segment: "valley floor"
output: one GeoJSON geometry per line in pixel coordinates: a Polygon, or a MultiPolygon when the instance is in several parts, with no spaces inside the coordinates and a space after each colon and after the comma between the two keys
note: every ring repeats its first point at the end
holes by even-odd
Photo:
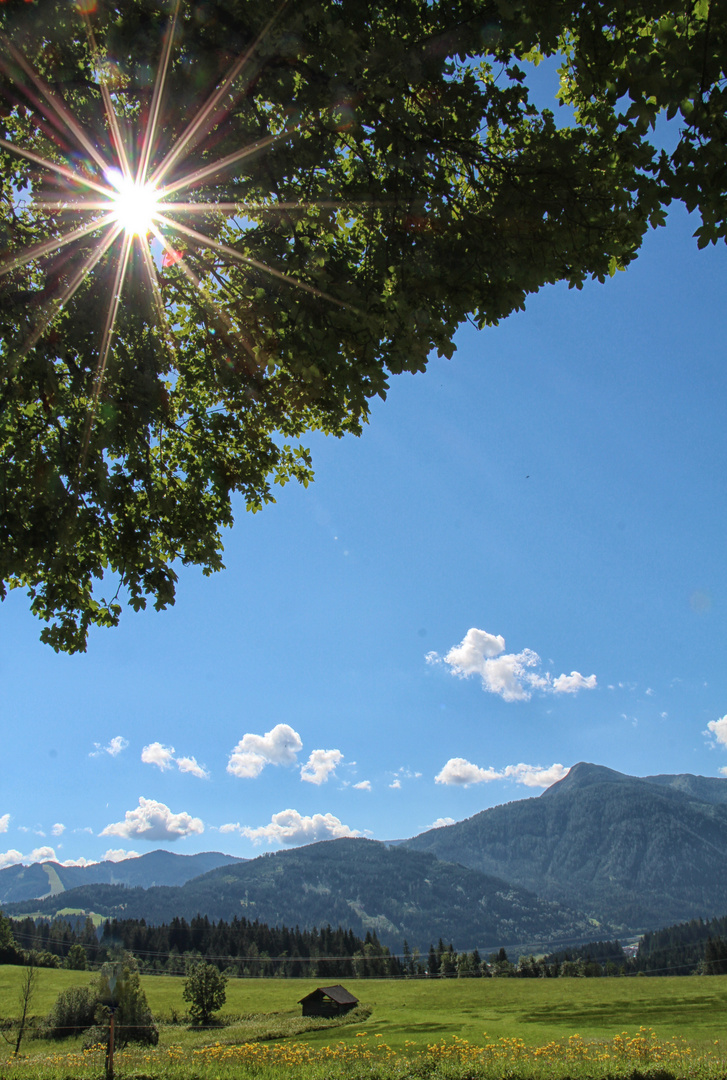
{"type": "MultiPolygon", "coordinates": [[[[296,1080],[372,1080],[437,1077],[447,1080],[497,1080],[505,1075],[514,1079],[545,1076],[550,1080],[632,1076],[635,1070],[662,1077],[727,1077],[727,977],[560,979],[347,980],[347,988],[358,997],[368,1014],[352,1023],[315,1031],[301,1031],[299,1000],[315,986],[307,980],[230,980],[218,1028],[192,1031],[183,1020],[182,980],[164,976],[142,978],[148,1001],[160,1025],[159,1047],[126,1050],[116,1056],[116,1076],[185,1080],[201,1077],[272,1080],[294,1066],[296,1080]]],[[[27,1038],[18,1059],[12,1062],[9,1045],[0,1048],[0,1078],[61,1080],[104,1075],[103,1049],[83,1053],[82,1038],[58,1044],[27,1038]]],[[[33,1012],[45,1016],[58,992],[72,982],[85,982],[87,974],[44,970],[33,1012]]],[[[0,967],[0,1018],[13,1018],[21,968],[0,967]]]]}

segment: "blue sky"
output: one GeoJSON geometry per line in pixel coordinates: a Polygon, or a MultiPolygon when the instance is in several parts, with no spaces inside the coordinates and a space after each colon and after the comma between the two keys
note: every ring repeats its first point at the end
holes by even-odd
{"type": "Polygon", "coordinates": [[[432,359],[426,374],[396,378],[360,440],[309,437],[318,479],[308,490],[287,486],[275,505],[254,516],[242,512],[226,538],[226,571],[211,579],[183,569],[176,606],[165,613],[125,613],[119,630],[92,633],[87,655],[59,656],[38,641],[40,626],[17,591],[0,608],[4,769],[0,789],[0,865],[55,855],[61,862],[164,847],[183,853],[214,849],[248,857],[289,844],[353,833],[385,840],[411,836],[441,819],[459,820],[494,804],[537,795],[572,764],[585,759],[634,775],[691,772],[715,777],[727,768],[726,567],[725,560],[727,257],[724,247],[697,252],[687,214],[675,209],[666,228],[650,234],[636,264],[604,285],[591,284],[580,293],[556,286],[530,298],[526,311],[485,332],[462,327],[452,361],[432,359]]]}

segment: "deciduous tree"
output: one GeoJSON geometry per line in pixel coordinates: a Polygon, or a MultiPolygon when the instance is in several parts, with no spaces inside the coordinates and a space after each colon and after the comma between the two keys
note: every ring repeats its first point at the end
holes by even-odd
{"type": "Polygon", "coordinates": [[[183,999],[189,1003],[189,1011],[192,1022],[204,1025],[209,1024],[215,1014],[226,1001],[226,977],[215,965],[201,962],[190,967],[183,989],[183,999]]]}
{"type": "Polygon", "coordinates": [[[173,603],[178,564],[195,563],[208,574],[222,567],[222,529],[233,522],[233,497],[253,512],[272,500],[275,486],[312,479],[311,457],[299,440],[306,431],[360,434],[373,396],[385,397],[392,374],[423,371],[431,351],[451,357],[456,328],[466,317],[484,327],[523,307],[527,294],[558,280],[579,288],[589,276],[603,280],[633,260],[648,226],[661,224],[673,198],[700,212],[700,246],[727,235],[726,9],[712,0],[686,0],[678,12],[664,0],[584,2],[569,0],[267,0],[178,0],[170,9],[150,0],[69,4],[66,0],[0,4],[0,341],[0,590],[26,588],[34,612],[48,624],[40,636],[58,650],[84,650],[89,627],[116,625],[124,596],[133,608],[173,603]],[[562,116],[530,92],[530,73],[539,61],[558,57],[562,116]],[[673,122],[673,150],[663,150],[653,128],[663,114],[673,122]],[[137,180],[136,209],[129,215],[128,190],[137,180]]]}

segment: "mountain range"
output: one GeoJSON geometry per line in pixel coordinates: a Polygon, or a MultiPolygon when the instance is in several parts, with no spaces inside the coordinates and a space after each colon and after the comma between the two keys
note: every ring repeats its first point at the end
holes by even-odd
{"type": "Polygon", "coordinates": [[[541,795],[486,809],[468,819],[392,844],[346,837],[240,861],[217,852],[185,857],[162,851],[119,863],[73,868],[49,864],[0,871],[0,900],[7,914],[49,914],[68,908],[159,923],[204,914],[213,919],[243,917],[268,923],[306,927],[341,924],[359,934],[375,930],[381,941],[400,951],[404,939],[422,950],[440,937],[461,949],[491,950],[503,946],[528,951],[619,935],[623,937],[683,920],[723,915],[727,906],[727,779],[683,775],[636,778],[596,765],[581,762],[541,795]]]}
{"type": "Polygon", "coordinates": [[[457,824],[429,831],[403,843],[411,850],[425,851],[483,872],[496,874],[543,897],[587,912],[622,935],[693,918],[722,915],[727,907],[727,779],[684,775],[634,778],[594,764],[580,763],[538,797],[493,807],[457,824]]]}
{"type": "Polygon", "coordinates": [[[220,866],[244,860],[218,852],[208,852],[191,855],[181,855],[160,849],[137,857],[116,861],[104,861],[84,866],[67,866],[49,861],[25,865],[13,865],[0,870],[0,905],[25,900],[59,895],[69,890],[86,885],[104,883],[147,888],[156,885],[183,885],[190,880],[220,866]]]}

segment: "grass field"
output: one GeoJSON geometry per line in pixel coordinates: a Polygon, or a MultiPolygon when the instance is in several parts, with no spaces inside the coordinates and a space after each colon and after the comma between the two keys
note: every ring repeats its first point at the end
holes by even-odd
{"type": "MultiPolygon", "coordinates": [[[[606,1058],[627,1062],[622,1032],[629,1032],[630,1050],[643,1065],[669,1061],[680,1069],[668,1075],[698,1076],[697,1059],[711,1063],[704,1076],[727,1075],[718,1063],[727,1052],[727,977],[561,979],[346,980],[346,986],[372,1011],[362,1022],[305,1032],[298,1000],[319,984],[312,980],[229,980],[219,1029],[191,1032],[185,1023],[168,1023],[172,1016],[185,1017],[181,978],[145,976],[142,980],[150,1007],[160,1023],[160,1044],[156,1051],[134,1051],[128,1058],[132,1071],[120,1075],[175,1077],[259,1075],[295,1065],[296,1078],[316,1080],[324,1062],[338,1067],[321,1074],[327,1080],[342,1076],[360,1078],[362,1066],[369,1080],[375,1074],[386,1080],[395,1062],[418,1060],[416,1075],[490,1077],[485,1065],[499,1076],[546,1075],[554,1080],[578,1075],[601,1054],[599,1069],[587,1075],[601,1075],[606,1058]],[[239,1044],[258,1042],[243,1052],[239,1044]]],[[[79,1052],[82,1040],[54,1046],[60,1073],[50,1069],[49,1043],[30,1039],[23,1045],[24,1062],[10,1064],[8,1047],[0,1048],[0,1077],[99,1076],[98,1064],[79,1052]]],[[[32,1014],[45,1016],[62,988],[88,981],[90,974],[42,969],[32,1014]]],[[[0,1019],[15,1016],[22,968],[0,966],[0,1019]]]]}

